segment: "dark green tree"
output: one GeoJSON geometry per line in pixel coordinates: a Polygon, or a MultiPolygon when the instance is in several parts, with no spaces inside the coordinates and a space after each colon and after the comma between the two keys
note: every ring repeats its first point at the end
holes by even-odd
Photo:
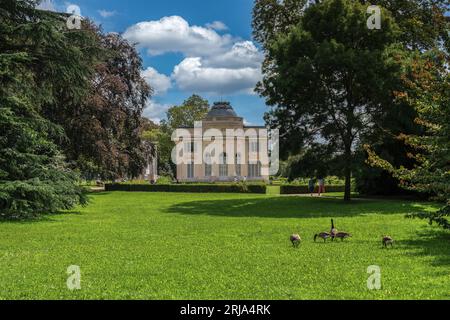
{"type": "MultiPolygon", "coordinates": [[[[421,128],[413,122],[417,115],[415,110],[406,103],[395,103],[391,101],[377,127],[374,127],[372,136],[365,136],[363,141],[358,143],[359,147],[355,161],[357,189],[364,193],[387,193],[400,192],[398,185],[398,180],[385,170],[371,167],[365,164],[368,155],[361,148],[361,143],[368,143],[372,145],[394,164],[410,167],[414,164],[414,160],[408,157],[411,148],[400,141],[397,137],[400,133],[413,134],[420,134],[421,128]]],[[[439,0],[431,2],[427,0],[384,0],[374,3],[387,9],[400,27],[400,32],[397,40],[406,51],[421,50],[427,50],[444,41],[448,36],[448,28],[444,14],[450,10],[448,0],[439,0]]],[[[255,39],[260,42],[266,52],[270,49],[273,42],[278,36],[288,32],[291,28],[300,22],[308,5],[314,5],[320,1],[313,1],[295,0],[284,1],[270,0],[256,0],[253,15],[253,31],[255,39]]],[[[298,159],[297,154],[301,153],[301,161],[308,161],[303,150],[309,141],[305,136],[303,128],[292,126],[290,130],[292,135],[282,136],[280,154],[285,158],[298,159]],[[295,135],[297,139],[287,138],[295,135]]],[[[274,72],[275,63],[271,55],[266,54],[263,70],[264,74],[270,74],[274,72]]],[[[304,173],[293,168],[291,172],[304,173]]],[[[289,161],[290,164],[295,165],[295,161],[289,161]]],[[[360,0],[363,5],[366,1],[360,0]]]]}
{"type": "MultiPolygon", "coordinates": [[[[417,195],[417,193],[408,191],[401,187],[399,179],[393,176],[391,172],[379,167],[372,167],[366,164],[367,154],[362,148],[362,144],[370,144],[375,152],[388,161],[395,167],[402,167],[412,169],[417,164],[415,159],[409,156],[415,149],[402,140],[403,135],[422,135],[424,129],[414,121],[418,116],[417,110],[407,101],[396,100],[391,102],[378,126],[371,136],[366,136],[360,144],[355,175],[356,181],[356,187],[359,192],[366,194],[402,194],[407,193],[417,195]]],[[[376,3],[388,9],[399,26],[401,31],[398,41],[403,45],[404,50],[413,53],[417,51],[424,52],[433,49],[438,45],[444,43],[448,37],[448,27],[445,20],[445,14],[449,9],[449,1],[441,0],[431,2],[426,0],[383,0],[376,3]]]]}
{"type": "Polygon", "coordinates": [[[351,175],[356,146],[361,137],[370,133],[384,111],[384,104],[390,100],[395,89],[399,65],[395,59],[399,50],[394,44],[398,35],[398,29],[387,12],[383,11],[384,17],[381,30],[368,30],[367,25],[367,7],[356,2],[344,0],[329,0],[307,7],[299,24],[291,28],[288,34],[278,36],[267,52],[272,62],[271,73],[266,73],[262,82],[257,89],[260,94],[266,97],[267,104],[275,106],[265,117],[271,127],[279,127],[286,139],[299,140],[299,130],[301,130],[301,140],[311,143],[322,143],[324,149],[333,150],[334,156],[341,155],[344,161],[344,174],[346,182],[345,200],[350,200],[351,188],[351,175]]]}
{"type": "Polygon", "coordinates": [[[67,15],[35,9],[38,1],[21,1],[5,0],[0,3],[0,53],[2,57],[0,71],[2,89],[1,93],[2,111],[1,161],[2,197],[1,209],[3,215],[16,216],[53,212],[86,201],[77,185],[77,176],[70,170],[99,173],[104,177],[133,176],[140,173],[148,150],[141,140],[141,117],[150,89],[140,75],[142,62],[134,47],[118,35],[110,34],[106,35],[88,20],[84,20],[81,29],[69,30],[66,25],[67,15]],[[29,138],[29,145],[24,144],[29,138]]]}
{"type": "Polygon", "coordinates": [[[310,144],[307,148],[303,148],[299,153],[288,157],[283,174],[288,180],[292,181],[298,178],[311,178],[326,177],[331,174],[339,175],[335,165],[338,161],[328,156],[332,153],[320,144],[310,144]]]}
{"type": "Polygon", "coordinates": [[[65,139],[63,129],[41,116],[42,105],[56,98],[47,90],[41,90],[40,82],[52,83],[48,79],[38,78],[34,70],[41,60],[44,66],[50,60],[64,60],[62,65],[49,63],[56,81],[61,77],[73,77],[74,85],[78,83],[76,77],[85,71],[81,66],[68,64],[78,60],[75,51],[67,50],[70,41],[58,29],[62,21],[53,20],[44,14],[35,10],[33,1],[1,1],[0,10],[0,127],[0,217],[5,218],[24,218],[71,208],[76,205],[87,203],[82,189],[77,184],[78,178],[67,166],[58,144],[65,139]],[[40,49],[47,46],[45,53],[40,49]]]}
{"type": "Polygon", "coordinates": [[[198,95],[194,94],[183,102],[180,106],[174,106],[168,109],[166,116],[168,120],[162,120],[172,129],[187,127],[193,127],[195,122],[203,119],[207,113],[209,109],[209,102],[198,95]]]}
{"type": "Polygon", "coordinates": [[[444,203],[443,207],[436,212],[426,212],[410,215],[410,217],[417,217],[428,220],[430,224],[436,223],[446,229],[450,229],[450,223],[448,219],[450,215],[450,74],[448,67],[450,61],[449,48],[450,48],[448,40],[444,51],[442,47],[437,50],[433,50],[424,54],[418,53],[409,59],[405,73],[406,90],[398,94],[398,99],[408,101],[417,111],[416,123],[420,124],[424,129],[424,133],[420,135],[402,135],[402,141],[414,150],[409,155],[417,162],[413,168],[407,168],[393,165],[389,160],[376,153],[370,145],[364,146],[369,154],[369,161],[371,165],[384,169],[390,172],[401,181],[403,187],[430,195],[435,199],[444,203]]]}

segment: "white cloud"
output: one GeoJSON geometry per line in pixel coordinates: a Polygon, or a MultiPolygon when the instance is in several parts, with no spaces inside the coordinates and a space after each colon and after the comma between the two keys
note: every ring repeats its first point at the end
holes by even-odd
{"type": "Polygon", "coordinates": [[[179,88],[185,91],[220,94],[243,93],[250,93],[253,89],[255,85],[261,78],[261,73],[259,68],[251,68],[247,67],[235,69],[221,68],[217,68],[204,66],[200,57],[186,58],[180,64],[175,67],[172,77],[179,88]]]}
{"type": "Polygon", "coordinates": [[[106,18],[112,17],[112,16],[116,15],[117,12],[115,11],[102,10],[98,10],[98,14],[99,13],[101,17],[106,18]]]}
{"type": "Polygon", "coordinates": [[[260,68],[264,58],[263,54],[258,50],[252,41],[244,41],[235,43],[230,50],[218,55],[212,56],[207,58],[205,62],[206,65],[214,67],[221,67],[230,68],[234,69],[247,67],[252,68],[260,68]]]}
{"type": "Polygon", "coordinates": [[[147,69],[141,72],[142,77],[144,78],[149,85],[153,88],[155,97],[156,96],[165,94],[172,86],[171,79],[167,76],[158,72],[158,71],[151,67],[148,67],[147,69]]]}
{"type": "Polygon", "coordinates": [[[36,7],[37,9],[49,11],[57,11],[56,8],[55,4],[54,4],[53,0],[44,0],[37,6],[36,7]]]}
{"type": "Polygon", "coordinates": [[[161,104],[156,102],[152,100],[149,100],[144,111],[143,115],[158,124],[160,123],[163,118],[165,118],[166,113],[170,106],[169,104],[161,104]]]}
{"type": "Polygon", "coordinates": [[[226,51],[229,46],[233,43],[234,39],[229,35],[220,35],[214,30],[208,28],[197,26],[190,26],[186,20],[179,16],[164,17],[157,21],[148,21],[138,23],[130,27],[124,32],[123,37],[134,43],[138,43],[140,47],[145,48],[150,55],[158,55],[170,52],[180,52],[187,56],[201,56],[206,54],[211,55],[226,51]]]}
{"type": "MultiPolygon", "coordinates": [[[[132,26],[125,31],[124,37],[134,43],[138,43],[140,48],[146,49],[150,55],[158,55],[172,52],[183,53],[184,59],[174,68],[171,78],[179,89],[190,92],[228,94],[240,93],[253,94],[255,85],[261,78],[261,65],[264,57],[252,41],[243,41],[228,34],[220,35],[215,31],[226,27],[222,22],[216,21],[203,27],[197,26],[192,26],[180,16],[170,16],[154,21],[141,22],[132,26]]],[[[149,83],[157,90],[159,94],[163,94],[168,90],[170,82],[167,76],[158,74],[153,68],[148,73],[149,83]]]]}
{"type": "Polygon", "coordinates": [[[207,28],[219,31],[223,31],[228,30],[228,28],[223,22],[219,21],[214,21],[214,22],[206,24],[206,26],[207,28]]]}

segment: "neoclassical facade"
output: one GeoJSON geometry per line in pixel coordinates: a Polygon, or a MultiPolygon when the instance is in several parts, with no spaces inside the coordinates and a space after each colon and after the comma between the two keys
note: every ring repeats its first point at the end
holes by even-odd
{"type": "Polygon", "coordinates": [[[194,128],[178,128],[172,137],[176,145],[173,157],[177,166],[177,179],[181,182],[207,182],[250,181],[269,181],[268,133],[265,127],[255,126],[245,126],[243,118],[239,117],[228,102],[218,102],[213,105],[205,118],[201,121],[196,123],[194,128]]]}

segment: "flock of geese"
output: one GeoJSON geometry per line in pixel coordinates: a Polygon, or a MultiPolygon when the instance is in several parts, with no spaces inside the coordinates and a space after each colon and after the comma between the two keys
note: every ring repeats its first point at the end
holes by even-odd
{"type": "MultiPolygon", "coordinates": [[[[335,238],[336,239],[341,239],[342,242],[344,239],[352,237],[351,233],[345,232],[339,232],[336,228],[334,224],[334,220],[331,218],[331,227],[330,232],[322,232],[314,235],[314,242],[316,242],[317,238],[321,238],[326,242],[330,237],[333,242],[335,238]]],[[[298,248],[302,240],[299,234],[294,234],[290,236],[290,240],[294,248],[298,248]]],[[[390,236],[382,236],[382,245],[386,248],[393,245],[394,239],[390,236]]]]}

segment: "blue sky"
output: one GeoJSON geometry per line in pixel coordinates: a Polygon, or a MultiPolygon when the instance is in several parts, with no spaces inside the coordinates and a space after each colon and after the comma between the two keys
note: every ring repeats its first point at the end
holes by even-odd
{"type": "Polygon", "coordinates": [[[45,0],[40,6],[50,10],[66,11],[67,6],[73,4],[80,7],[81,15],[92,19],[103,27],[106,32],[118,32],[133,43],[139,43],[138,47],[144,62],[143,76],[156,91],[154,97],[148,102],[145,115],[156,121],[162,119],[169,106],[179,104],[193,93],[197,93],[212,102],[222,100],[230,101],[238,114],[243,117],[248,124],[264,125],[263,116],[267,109],[264,100],[252,91],[257,81],[261,79],[260,68],[263,56],[256,43],[252,41],[251,16],[253,0],[132,0],[128,1],[118,0],[76,0],[72,2],[57,0],[45,0]]]}

